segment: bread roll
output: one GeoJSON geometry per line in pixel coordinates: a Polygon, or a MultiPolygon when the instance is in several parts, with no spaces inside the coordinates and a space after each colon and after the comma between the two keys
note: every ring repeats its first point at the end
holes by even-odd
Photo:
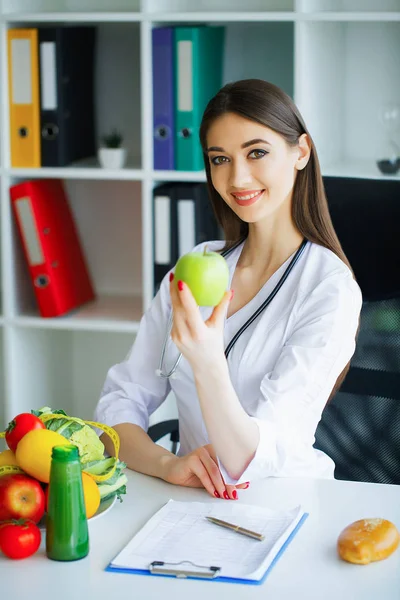
{"type": "Polygon", "coordinates": [[[373,518],[359,520],[351,524],[344,529],[339,536],[337,544],[337,548],[340,558],[346,561],[357,564],[367,564],[371,562],[385,559],[393,553],[399,545],[400,541],[400,535],[395,525],[389,521],[381,518],[373,518]]]}

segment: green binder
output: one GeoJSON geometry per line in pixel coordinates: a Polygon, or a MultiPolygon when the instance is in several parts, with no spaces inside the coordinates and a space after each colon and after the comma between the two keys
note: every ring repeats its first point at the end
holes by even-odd
{"type": "Polygon", "coordinates": [[[222,86],[223,49],[224,45],[224,27],[218,26],[195,26],[191,27],[176,27],[174,33],[174,47],[176,80],[175,109],[175,147],[176,151],[175,170],[194,171],[202,170],[204,166],[202,151],[199,139],[199,129],[202,116],[207,103],[218,91],[222,86]]]}

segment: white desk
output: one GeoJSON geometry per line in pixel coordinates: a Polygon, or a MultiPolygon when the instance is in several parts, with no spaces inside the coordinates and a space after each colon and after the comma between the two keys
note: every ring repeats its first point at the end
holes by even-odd
{"type": "Polygon", "coordinates": [[[238,502],[263,505],[273,508],[289,508],[300,502],[310,515],[262,585],[256,586],[193,580],[181,580],[157,576],[144,576],[103,572],[104,568],[137,531],[168,499],[219,502],[225,501],[211,498],[204,490],[176,487],[154,478],[127,471],[129,480],[124,501],[116,504],[108,513],[90,524],[90,555],[83,560],[69,563],[60,563],[46,559],[44,543],[34,556],[21,561],[11,561],[2,556],[0,560],[0,599],[26,600],[33,597],[42,600],[125,600],[212,600],[226,597],[230,600],[260,598],[267,600],[370,600],[400,600],[400,548],[387,560],[365,566],[351,565],[338,559],[336,553],[336,540],[341,530],[352,521],[366,517],[383,517],[393,521],[400,529],[400,486],[306,479],[270,479],[252,484],[249,489],[241,492],[238,502]]]}

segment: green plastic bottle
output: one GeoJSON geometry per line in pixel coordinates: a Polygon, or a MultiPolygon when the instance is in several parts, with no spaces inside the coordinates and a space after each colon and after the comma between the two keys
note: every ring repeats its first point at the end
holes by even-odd
{"type": "Polygon", "coordinates": [[[75,445],[53,446],[48,499],[48,506],[46,522],[46,553],[48,558],[60,561],[71,561],[83,558],[89,553],[89,538],[83,489],[81,468],[78,449],[75,445]]]}

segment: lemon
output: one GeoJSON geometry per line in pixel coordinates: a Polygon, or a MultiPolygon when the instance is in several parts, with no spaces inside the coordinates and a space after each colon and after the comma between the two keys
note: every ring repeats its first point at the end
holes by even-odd
{"type": "Polygon", "coordinates": [[[3,466],[18,466],[14,453],[9,449],[6,450],[0,453],[0,467],[3,466]]]}
{"type": "Polygon", "coordinates": [[[88,473],[82,472],[82,478],[84,497],[86,512],[87,519],[90,519],[97,511],[99,507],[101,498],[99,489],[95,481],[88,473]]]}
{"type": "Polygon", "coordinates": [[[71,445],[63,436],[53,431],[45,429],[33,430],[24,435],[18,444],[16,452],[16,458],[18,466],[31,476],[42,482],[48,483],[50,479],[50,475],[52,448],[57,445],[71,445]]]}

